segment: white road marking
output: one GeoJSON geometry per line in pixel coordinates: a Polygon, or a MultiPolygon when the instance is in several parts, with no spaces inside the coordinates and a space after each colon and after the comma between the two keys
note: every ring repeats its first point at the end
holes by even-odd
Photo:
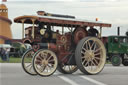
{"type": "Polygon", "coordinates": [[[108,85],[101,82],[95,80],[85,76],[79,76],[82,78],[91,82],[96,84],[97,85],[108,85]]]}
{"type": "Polygon", "coordinates": [[[57,76],[66,82],[72,85],[80,85],[76,83],[70,79],[64,76],[57,76]]]}

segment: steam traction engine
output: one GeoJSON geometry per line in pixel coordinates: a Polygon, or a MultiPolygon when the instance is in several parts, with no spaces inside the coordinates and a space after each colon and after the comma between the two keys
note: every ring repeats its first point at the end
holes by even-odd
{"type": "Polygon", "coordinates": [[[26,16],[28,15],[18,17],[14,19],[14,22],[18,23],[22,23],[23,29],[22,34],[23,32],[23,42],[31,44],[32,48],[25,52],[22,58],[22,65],[24,70],[29,74],[34,75],[38,74],[42,76],[49,76],[53,74],[56,70],[57,69],[62,73],[66,74],[70,74],[80,69],[80,71],[86,74],[96,74],[102,71],[103,68],[105,63],[106,57],[106,53],[105,48],[101,40],[96,37],[90,37],[88,36],[87,27],[94,26],[100,27],[101,30],[103,26],[104,27],[111,27],[111,24],[101,23],[97,22],[83,21],[75,19],[76,18],[72,16],[62,15],[53,14],[52,18],[52,14],[49,14],[41,11],[40,13],[39,11],[39,15],[33,16],[26,16]],[[24,24],[30,24],[30,26],[26,28],[25,27],[25,32],[24,29],[24,24]],[[60,30],[55,30],[55,28],[59,29],[60,30]]]}

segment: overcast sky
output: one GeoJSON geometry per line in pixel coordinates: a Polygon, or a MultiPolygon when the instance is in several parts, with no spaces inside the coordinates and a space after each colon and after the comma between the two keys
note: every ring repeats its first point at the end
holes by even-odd
{"type": "MultiPolygon", "coordinates": [[[[103,32],[103,36],[116,35],[117,33],[117,29],[116,29],[119,25],[121,28],[121,35],[124,35],[125,33],[128,29],[128,0],[8,0],[8,2],[4,3],[7,5],[9,12],[9,18],[13,21],[14,18],[23,15],[36,15],[36,13],[38,10],[42,10],[47,12],[61,14],[67,14],[76,16],[77,18],[91,20],[95,20],[95,18],[99,18],[99,21],[107,22],[112,24],[112,28],[104,28],[103,32]]],[[[22,37],[21,32],[22,34],[21,27],[22,25],[15,23],[13,23],[11,27],[13,35],[13,38],[20,38],[22,37]]]]}

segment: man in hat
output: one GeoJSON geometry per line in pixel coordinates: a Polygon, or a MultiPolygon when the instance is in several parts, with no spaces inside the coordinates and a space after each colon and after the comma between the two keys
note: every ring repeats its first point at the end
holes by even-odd
{"type": "Polygon", "coordinates": [[[88,31],[88,36],[91,36],[96,37],[100,34],[99,33],[97,29],[95,29],[92,25],[88,31]]]}

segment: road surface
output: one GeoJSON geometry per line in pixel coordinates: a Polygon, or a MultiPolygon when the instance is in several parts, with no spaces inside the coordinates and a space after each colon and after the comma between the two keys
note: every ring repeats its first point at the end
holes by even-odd
{"type": "Polygon", "coordinates": [[[43,77],[36,75],[38,76],[32,76],[24,72],[22,68],[20,63],[16,64],[10,63],[0,63],[0,85],[128,85],[128,67],[123,66],[115,67],[111,66],[113,65],[106,65],[102,72],[100,74],[96,75],[85,75],[78,70],[78,71],[73,74],[65,74],[59,73],[57,70],[52,76],[48,77],[43,77]]]}

